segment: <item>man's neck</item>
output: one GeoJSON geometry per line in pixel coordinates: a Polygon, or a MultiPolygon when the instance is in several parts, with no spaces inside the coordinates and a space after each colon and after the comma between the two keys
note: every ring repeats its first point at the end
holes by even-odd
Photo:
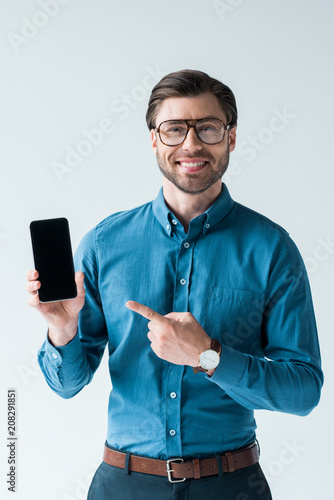
{"type": "Polygon", "coordinates": [[[182,191],[175,186],[167,179],[163,177],[163,193],[166,204],[168,207],[178,219],[183,226],[186,232],[188,232],[189,224],[192,219],[205,212],[211,206],[221,193],[222,187],[221,181],[219,181],[203,192],[195,195],[186,193],[182,191]]]}

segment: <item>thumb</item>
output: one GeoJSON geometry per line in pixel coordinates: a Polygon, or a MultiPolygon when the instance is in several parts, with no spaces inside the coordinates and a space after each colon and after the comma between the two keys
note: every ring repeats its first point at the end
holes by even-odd
{"type": "Polygon", "coordinates": [[[84,280],[84,273],[80,271],[79,271],[75,273],[75,280],[77,288],[77,292],[78,296],[83,296],[85,295],[84,280]]]}

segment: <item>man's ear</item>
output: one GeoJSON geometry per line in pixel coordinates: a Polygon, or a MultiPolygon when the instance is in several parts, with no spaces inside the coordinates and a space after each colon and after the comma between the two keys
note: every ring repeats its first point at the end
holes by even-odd
{"type": "Polygon", "coordinates": [[[236,127],[234,127],[230,129],[228,134],[229,144],[229,151],[231,152],[235,149],[236,145],[236,127]]]}
{"type": "Polygon", "coordinates": [[[151,129],[151,139],[153,154],[156,155],[157,151],[157,137],[156,133],[154,129],[151,129]]]}

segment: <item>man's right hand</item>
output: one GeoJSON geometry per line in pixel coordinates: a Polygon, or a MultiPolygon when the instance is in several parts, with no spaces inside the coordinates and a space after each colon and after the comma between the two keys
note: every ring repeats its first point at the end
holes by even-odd
{"type": "Polygon", "coordinates": [[[33,296],[29,299],[28,304],[38,310],[49,324],[49,339],[55,347],[65,345],[73,339],[77,332],[78,319],[79,313],[84,304],[85,298],[85,290],[83,285],[84,281],[84,273],[80,272],[75,272],[75,278],[77,289],[77,297],[68,300],[55,302],[44,303],[40,302],[38,292],[42,282],[38,281],[38,271],[32,270],[27,273],[27,278],[28,282],[25,289],[33,296]]]}

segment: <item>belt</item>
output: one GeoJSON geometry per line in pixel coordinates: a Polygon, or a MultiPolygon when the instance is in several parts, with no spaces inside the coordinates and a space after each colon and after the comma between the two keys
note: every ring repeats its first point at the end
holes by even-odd
{"type": "MultiPolygon", "coordinates": [[[[171,458],[166,461],[142,457],[130,454],[128,462],[128,469],[131,471],[144,473],[168,477],[170,482],[181,482],[189,478],[199,479],[199,478],[218,474],[221,469],[225,474],[254,464],[259,461],[259,450],[257,440],[246,447],[232,452],[227,452],[220,456],[210,458],[185,460],[181,458],[171,458]]],[[[123,452],[114,450],[105,446],[104,451],[103,461],[110,465],[120,468],[125,469],[125,466],[127,454],[123,452]]]]}

